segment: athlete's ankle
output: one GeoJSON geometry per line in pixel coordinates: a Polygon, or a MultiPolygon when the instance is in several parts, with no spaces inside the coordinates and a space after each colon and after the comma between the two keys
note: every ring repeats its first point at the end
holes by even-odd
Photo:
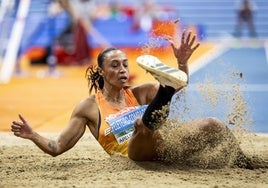
{"type": "Polygon", "coordinates": [[[145,126],[152,130],[155,130],[159,128],[166,120],[168,116],[169,110],[169,104],[175,92],[175,89],[172,87],[168,86],[164,87],[160,85],[159,88],[159,89],[155,97],[150,104],[149,104],[142,117],[142,120],[145,126]]]}

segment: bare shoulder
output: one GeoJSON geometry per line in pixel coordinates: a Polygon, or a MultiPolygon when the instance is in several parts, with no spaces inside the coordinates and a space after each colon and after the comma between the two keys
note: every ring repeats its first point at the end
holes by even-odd
{"type": "Polygon", "coordinates": [[[83,100],[79,103],[78,103],[73,112],[72,117],[72,118],[77,119],[79,119],[83,124],[88,126],[91,132],[94,136],[96,138],[98,138],[98,132],[99,114],[99,109],[95,99],[95,95],[93,95],[83,100]]]}
{"type": "Polygon", "coordinates": [[[97,103],[96,105],[95,96],[96,95],[92,95],[82,100],[78,103],[76,107],[79,108],[85,109],[84,108],[88,109],[91,108],[89,109],[96,107],[97,103]]]}
{"type": "Polygon", "coordinates": [[[148,104],[153,99],[156,94],[157,91],[159,87],[159,83],[157,82],[150,82],[146,83],[131,87],[130,89],[131,89],[134,95],[138,101],[141,105],[144,104],[148,104]]]}
{"type": "Polygon", "coordinates": [[[74,114],[85,117],[88,119],[92,119],[92,117],[96,117],[95,114],[98,114],[98,108],[97,104],[95,100],[95,95],[93,95],[89,97],[84,99],[77,104],[74,110],[74,114]]]}

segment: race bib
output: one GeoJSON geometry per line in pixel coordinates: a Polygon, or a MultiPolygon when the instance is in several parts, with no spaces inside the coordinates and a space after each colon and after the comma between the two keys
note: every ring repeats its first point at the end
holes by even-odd
{"type": "Polygon", "coordinates": [[[137,118],[142,116],[144,113],[148,105],[141,105],[143,106],[132,107],[125,109],[115,114],[109,115],[105,120],[110,126],[110,130],[107,130],[108,133],[112,132],[114,135],[119,145],[120,144],[121,144],[128,140],[131,137],[134,130],[134,122],[137,118]]]}

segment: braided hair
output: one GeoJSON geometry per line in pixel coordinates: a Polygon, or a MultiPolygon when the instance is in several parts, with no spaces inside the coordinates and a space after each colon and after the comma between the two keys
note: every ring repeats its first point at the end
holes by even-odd
{"type": "Polygon", "coordinates": [[[87,68],[85,76],[88,81],[89,93],[91,93],[93,89],[96,94],[97,90],[102,90],[104,85],[104,81],[102,76],[100,75],[98,71],[98,67],[102,68],[105,55],[109,52],[111,51],[118,50],[120,50],[114,47],[110,47],[105,49],[101,52],[100,52],[97,58],[97,65],[91,65],[87,68]]]}

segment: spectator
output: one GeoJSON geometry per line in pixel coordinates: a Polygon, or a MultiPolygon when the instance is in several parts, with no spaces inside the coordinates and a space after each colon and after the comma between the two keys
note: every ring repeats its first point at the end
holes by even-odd
{"type": "Polygon", "coordinates": [[[237,5],[237,22],[235,27],[235,31],[234,35],[237,37],[241,37],[242,33],[243,22],[244,23],[246,23],[248,27],[250,37],[256,37],[257,35],[254,24],[254,14],[257,9],[257,7],[255,3],[249,0],[240,0],[237,5]]]}
{"type": "Polygon", "coordinates": [[[73,40],[74,46],[73,51],[75,58],[75,63],[79,64],[83,64],[89,62],[91,57],[91,47],[88,42],[87,35],[90,30],[92,26],[92,21],[94,18],[94,14],[96,10],[96,2],[93,0],[58,0],[61,5],[70,15],[72,20],[71,25],[71,32],[73,40]]]}
{"type": "Polygon", "coordinates": [[[162,8],[156,4],[153,0],[149,0],[145,1],[143,0],[142,2],[138,3],[135,11],[134,20],[133,30],[138,30],[140,29],[147,32],[148,31],[149,31],[152,29],[153,21],[161,16],[162,16],[162,8]]]}
{"type": "Polygon", "coordinates": [[[37,76],[40,78],[48,77],[52,77],[56,78],[60,76],[61,76],[62,73],[56,69],[58,62],[58,61],[57,57],[55,53],[55,48],[56,28],[56,17],[63,12],[63,10],[61,6],[58,2],[57,0],[51,0],[49,5],[48,8],[47,12],[48,18],[47,16],[48,21],[47,23],[49,36],[52,40],[50,45],[46,48],[47,53],[46,54],[46,63],[48,66],[48,70],[42,70],[37,72],[37,76]]]}

